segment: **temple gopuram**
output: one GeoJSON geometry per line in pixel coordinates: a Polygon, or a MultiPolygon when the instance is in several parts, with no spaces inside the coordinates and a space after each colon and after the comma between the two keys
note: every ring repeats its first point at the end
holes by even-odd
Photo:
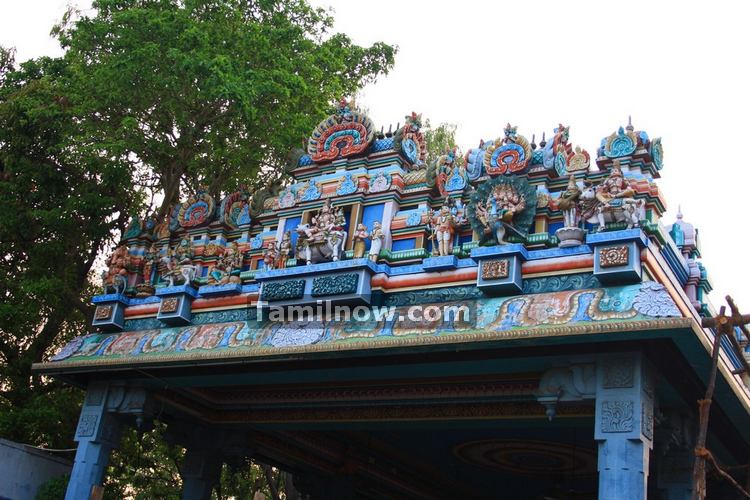
{"type": "MultiPolygon", "coordinates": [[[[628,124],[607,134],[593,156],[570,140],[568,127],[560,125],[538,145],[510,123],[464,154],[452,149],[430,159],[419,114],[413,113],[387,134],[352,105],[344,101],[311,132],[305,151],[293,156],[285,181],[254,192],[244,188],[217,200],[199,187],[163,221],[134,218],[107,262],[103,293],[92,298],[96,308],[90,334],[73,339],[45,363],[35,365],[36,373],[61,379],[87,391],[75,436],[78,449],[66,499],[79,500],[100,492],[109,455],[127,425],[148,431],[156,420],[165,423],[167,440],[186,449],[182,473],[184,499],[209,499],[222,466],[251,458],[291,473],[302,498],[317,499],[645,499],[690,499],[698,415],[696,403],[706,390],[715,330],[701,327],[701,319],[715,314],[706,298],[712,286],[700,258],[699,232],[680,215],[670,224],[661,219],[667,205],[657,185],[663,161],[662,141],[628,124]]],[[[717,459],[728,466],[750,463],[750,391],[740,356],[726,344],[721,350],[707,442],[717,459]]],[[[710,498],[734,498],[726,485],[709,475],[710,498]]]]}

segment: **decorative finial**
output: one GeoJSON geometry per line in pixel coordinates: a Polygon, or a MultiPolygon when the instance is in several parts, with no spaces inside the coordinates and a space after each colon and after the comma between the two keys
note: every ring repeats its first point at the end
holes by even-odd
{"type": "Polygon", "coordinates": [[[626,128],[626,130],[627,130],[632,132],[634,129],[632,122],[631,115],[629,115],[628,120],[628,124],[626,128]]]}
{"type": "Polygon", "coordinates": [[[543,132],[542,137],[542,139],[539,145],[542,149],[543,148],[546,146],[545,132],[543,132]]]}
{"type": "Polygon", "coordinates": [[[678,220],[681,220],[683,217],[683,215],[681,211],[681,205],[678,205],[678,209],[677,214],[676,216],[678,220]]]}
{"type": "Polygon", "coordinates": [[[537,146],[535,143],[535,134],[532,134],[532,140],[530,145],[533,151],[534,150],[535,150],[537,146]]]}

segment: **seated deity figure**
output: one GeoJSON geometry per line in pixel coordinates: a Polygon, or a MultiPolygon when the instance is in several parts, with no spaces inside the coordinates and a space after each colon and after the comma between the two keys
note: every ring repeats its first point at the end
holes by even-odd
{"type": "Polygon", "coordinates": [[[596,194],[596,198],[607,207],[619,207],[623,205],[624,199],[632,198],[635,193],[631,186],[629,181],[625,178],[622,172],[619,160],[614,160],[611,174],[597,187],[596,194]]]}

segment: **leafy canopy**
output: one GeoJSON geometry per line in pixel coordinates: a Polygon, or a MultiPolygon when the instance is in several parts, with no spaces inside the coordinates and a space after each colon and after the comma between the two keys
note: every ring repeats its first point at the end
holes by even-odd
{"type": "Polygon", "coordinates": [[[321,9],[312,8],[303,0],[256,1],[234,0],[98,0],[93,3],[97,15],[72,21],[72,15],[58,29],[61,43],[69,49],[65,56],[72,68],[70,83],[80,101],[76,103],[77,112],[92,135],[109,153],[130,159],[144,171],[144,185],[165,194],[159,216],[165,216],[171,203],[178,201],[180,189],[194,190],[204,184],[213,196],[243,183],[258,187],[279,176],[290,149],[300,143],[327,112],[332,100],[351,94],[392,67],[395,48],[382,43],[360,48],[344,34],[328,34],[333,20],[321,9]]]}

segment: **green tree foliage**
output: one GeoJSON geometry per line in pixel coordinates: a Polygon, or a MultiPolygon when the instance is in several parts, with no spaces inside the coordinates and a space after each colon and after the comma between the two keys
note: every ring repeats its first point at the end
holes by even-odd
{"type": "MultiPolygon", "coordinates": [[[[428,163],[432,162],[440,156],[445,154],[447,150],[457,148],[456,137],[457,125],[449,123],[442,123],[435,127],[431,126],[427,119],[425,130],[425,139],[427,147],[428,159],[428,163]]],[[[456,159],[457,164],[461,165],[464,159],[459,155],[456,159]]]]}
{"type": "Polygon", "coordinates": [[[98,0],[93,3],[97,15],[63,23],[58,30],[61,42],[68,50],[65,58],[75,69],[69,82],[81,98],[76,104],[77,112],[96,140],[116,153],[139,161],[147,183],[165,194],[158,218],[167,214],[170,205],[179,200],[180,190],[193,190],[203,184],[213,196],[242,182],[257,188],[280,176],[290,149],[300,144],[327,111],[332,101],[355,91],[392,67],[395,48],[379,42],[367,48],[354,45],[346,35],[328,33],[333,21],[322,9],[314,9],[302,0],[257,1],[237,0],[98,0]]]}
{"type": "Polygon", "coordinates": [[[0,214],[0,335],[0,435],[24,442],[60,447],[69,447],[80,395],[56,382],[31,375],[31,364],[40,361],[65,340],[83,331],[90,311],[86,298],[91,268],[97,256],[136,199],[131,190],[125,189],[130,183],[130,170],[122,163],[105,156],[82,135],[68,104],[69,98],[59,81],[69,70],[63,59],[45,59],[28,62],[16,69],[10,51],[3,51],[0,84],[0,214]]]}
{"type": "MultiPolygon", "coordinates": [[[[94,291],[93,268],[103,249],[111,246],[131,214],[145,214],[154,199],[160,200],[160,219],[180,197],[203,183],[215,197],[242,184],[259,188],[283,176],[288,151],[299,144],[329,111],[330,102],[356,91],[392,67],[395,48],[382,43],[360,48],[344,35],[329,32],[333,21],[325,11],[311,7],[303,0],[95,0],[92,15],[80,16],[71,10],[55,30],[67,53],[59,59],[43,58],[15,66],[12,51],[0,50],[0,379],[0,436],[23,442],[54,447],[71,447],[81,393],[56,381],[31,375],[31,363],[41,361],[68,339],[87,330],[91,312],[87,299],[94,291]]],[[[117,495],[143,488],[145,497],[169,497],[175,485],[176,450],[165,446],[157,431],[141,436],[129,433],[112,462],[110,484],[117,495]]],[[[283,488],[276,471],[254,464],[225,474],[224,490],[283,488]]]]}

